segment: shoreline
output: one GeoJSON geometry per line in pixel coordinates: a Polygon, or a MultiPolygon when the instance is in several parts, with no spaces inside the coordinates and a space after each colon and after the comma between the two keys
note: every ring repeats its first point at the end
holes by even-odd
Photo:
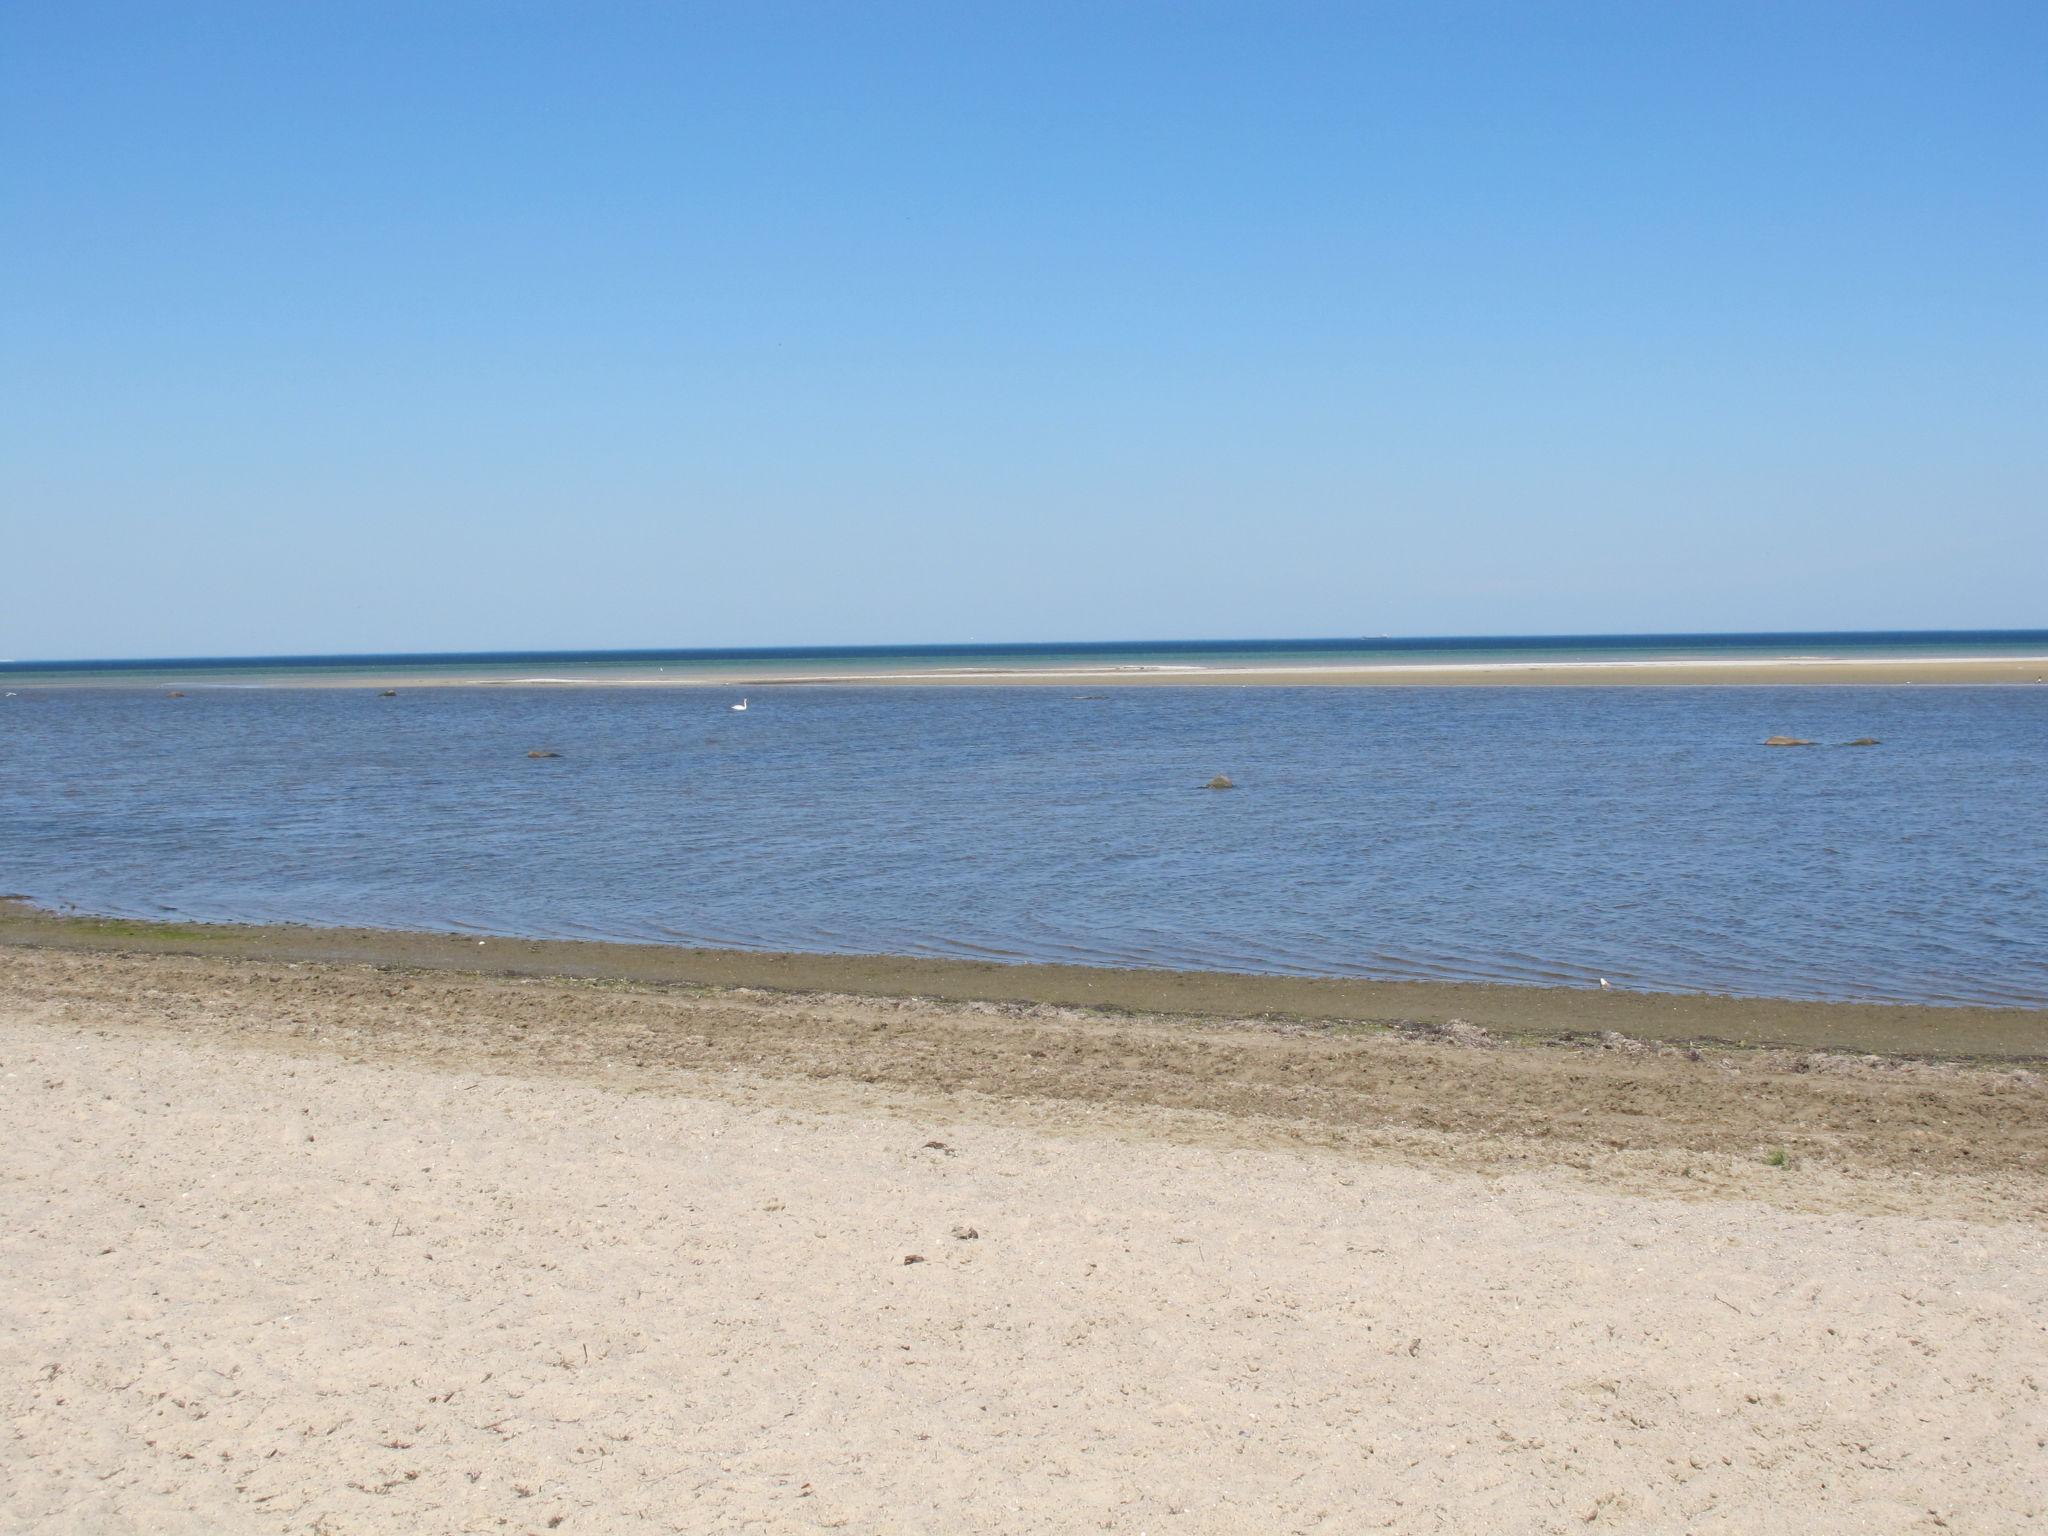
{"type": "Polygon", "coordinates": [[[591,675],[508,676],[497,672],[456,672],[428,675],[388,668],[325,675],[315,672],[276,678],[211,680],[215,674],[167,669],[145,680],[89,672],[0,675],[16,694],[66,689],[158,690],[172,685],[197,690],[496,688],[588,689],[621,688],[1224,686],[1255,687],[1518,687],[1882,686],[2030,686],[2048,684],[2048,656],[1846,658],[1820,656],[1688,658],[1626,660],[1348,663],[1285,665],[1144,664],[1034,668],[931,668],[918,670],[791,672],[739,669],[714,675],[629,669],[591,675]]]}
{"type": "Polygon", "coordinates": [[[1194,1020],[1251,1020],[1346,1027],[1470,1025],[1505,1039],[1544,1042],[1593,1038],[1609,1033],[1662,1044],[1830,1050],[1929,1060],[2048,1061],[2048,1009],[1758,998],[1468,982],[1396,981],[900,956],[727,950],[613,941],[533,939],[349,927],[145,921],[48,911],[21,897],[0,897],[0,948],[203,956],[249,961],[340,964],[517,978],[1067,1008],[1176,1016],[1194,1020]]]}

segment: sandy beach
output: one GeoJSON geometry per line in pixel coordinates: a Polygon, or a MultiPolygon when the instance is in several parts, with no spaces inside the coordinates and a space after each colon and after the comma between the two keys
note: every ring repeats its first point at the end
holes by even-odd
{"type": "Polygon", "coordinates": [[[2048,1114],[2041,1079],[2025,1064],[1659,1044],[1597,1030],[1515,1045],[1473,1024],[1296,1022],[1071,1006],[432,968],[402,953],[319,960],[257,954],[142,953],[116,933],[23,935],[0,947],[7,1421],[0,1526],[59,1532],[858,1531],[2019,1531],[2047,1515],[2048,1114]]]}
{"type": "Polygon", "coordinates": [[[2048,568],[2043,6],[1712,7],[619,5],[107,7],[26,0],[0,24],[19,202],[0,507],[0,1536],[1894,1536],[2048,1536],[2048,568]]]}

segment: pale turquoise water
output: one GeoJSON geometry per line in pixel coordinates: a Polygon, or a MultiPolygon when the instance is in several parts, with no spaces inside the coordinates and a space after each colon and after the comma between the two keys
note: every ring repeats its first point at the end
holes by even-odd
{"type": "Polygon", "coordinates": [[[299,921],[728,945],[1398,977],[1444,977],[1815,997],[2048,1005],[2048,688],[1400,689],[1016,689],[778,688],[735,715],[721,690],[416,689],[197,688],[173,701],[157,687],[21,686],[0,704],[0,890],[132,916],[299,921]],[[1883,745],[1773,751],[1759,742],[1777,733],[1883,745]],[[1241,786],[1227,794],[1198,787],[1220,772],[1241,786]]]}

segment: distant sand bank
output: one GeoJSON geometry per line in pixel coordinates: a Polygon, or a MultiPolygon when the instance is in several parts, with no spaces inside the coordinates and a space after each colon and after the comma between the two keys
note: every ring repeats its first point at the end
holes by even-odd
{"type": "MultiPolygon", "coordinates": [[[[745,683],[751,686],[839,684],[925,686],[1177,686],[1631,686],[1845,684],[2048,684],[2048,657],[1967,658],[1917,658],[1877,661],[1815,657],[1762,660],[1398,664],[1278,667],[1174,665],[1057,669],[963,669],[718,679],[716,684],[745,683]]],[[[533,684],[609,686],[610,678],[538,678],[521,680],[533,684]]],[[[634,676],[633,686],[696,686],[701,680],[634,676]]],[[[473,685],[503,680],[471,679],[473,685]]]]}
{"type": "Polygon", "coordinates": [[[789,686],[995,687],[1282,686],[1364,687],[1918,685],[2048,685],[2048,656],[1860,658],[1815,657],[1301,665],[1123,664],[1076,667],[841,669],[794,672],[769,666],[723,670],[610,668],[511,674],[500,671],[325,670],[261,678],[209,675],[140,681],[118,676],[75,677],[59,673],[23,679],[17,687],[32,693],[58,687],[404,689],[439,688],[693,688],[756,689],[789,686]]]}
{"type": "Polygon", "coordinates": [[[1606,1044],[1488,1049],[1418,1033],[1075,1010],[254,960],[0,947],[0,1370],[10,1435],[0,1447],[0,1527],[60,1531],[1062,1531],[1445,1530],[1808,1533],[2025,1530],[2048,1514],[2039,1383],[2048,1379],[2048,1122],[2040,1079],[2024,1070],[1606,1044]]]}

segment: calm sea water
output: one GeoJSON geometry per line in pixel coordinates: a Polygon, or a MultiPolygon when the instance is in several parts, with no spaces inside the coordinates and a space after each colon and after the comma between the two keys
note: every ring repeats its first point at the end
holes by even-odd
{"type": "Polygon", "coordinates": [[[0,889],[122,915],[340,923],[849,952],[887,952],[1392,977],[1465,978],[1773,995],[2048,1005],[2048,688],[1417,689],[1114,689],[763,689],[739,715],[721,690],[547,689],[196,689],[178,701],[153,688],[19,687],[0,707],[0,889]],[[1834,742],[1875,735],[1879,748],[1764,749],[1775,732],[1834,742]],[[1199,787],[1220,772],[1241,786],[1225,794],[1199,787]]]}

